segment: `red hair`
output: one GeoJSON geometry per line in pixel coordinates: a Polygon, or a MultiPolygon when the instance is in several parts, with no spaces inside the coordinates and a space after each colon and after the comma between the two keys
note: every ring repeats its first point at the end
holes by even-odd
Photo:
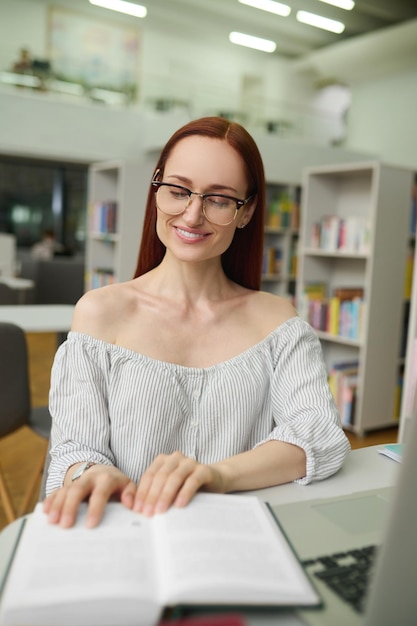
{"type": "MultiPolygon", "coordinates": [[[[244,164],[247,181],[246,197],[256,194],[256,205],[252,218],[244,229],[237,229],[230,246],[222,255],[222,265],[225,273],[231,280],[248,288],[259,290],[261,283],[262,260],[264,231],[265,195],[265,181],[263,163],[258,147],[252,137],[240,124],[218,117],[204,117],[190,122],[175,132],[163,149],[155,168],[163,175],[166,162],[172,150],[178,142],[189,136],[195,135],[224,140],[239,154],[244,164]]],[[[154,190],[150,187],[148,194],[141,241],[135,277],[142,275],[161,263],[166,250],[156,234],[156,218],[157,214],[154,190]]]]}

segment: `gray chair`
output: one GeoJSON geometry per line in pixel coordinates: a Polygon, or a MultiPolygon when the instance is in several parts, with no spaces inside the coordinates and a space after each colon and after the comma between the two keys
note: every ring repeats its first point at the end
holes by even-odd
{"type": "Polygon", "coordinates": [[[0,305],[17,305],[17,292],[8,285],[0,281],[0,305]]]}
{"type": "MultiPolygon", "coordinates": [[[[26,337],[22,328],[15,324],[0,321],[0,438],[6,437],[26,425],[35,433],[48,441],[51,428],[51,417],[47,406],[32,408],[31,403],[31,397],[26,337]]],[[[27,512],[41,481],[45,462],[45,454],[38,459],[34,459],[33,470],[28,477],[27,482],[20,509],[16,513],[6,481],[4,471],[0,464],[0,501],[4,508],[7,520],[11,522],[27,512]]]]}

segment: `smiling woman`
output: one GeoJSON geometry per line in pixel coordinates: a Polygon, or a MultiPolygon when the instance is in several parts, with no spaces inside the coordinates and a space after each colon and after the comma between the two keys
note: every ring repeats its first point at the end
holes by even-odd
{"type": "Polygon", "coordinates": [[[164,512],[171,506],[185,506],[199,490],[226,492],[254,489],[295,481],[305,484],[328,477],[340,468],[350,448],[332,397],[318,339],[311,327],[299,318],[288,300],[260,291],[265,203],[264,167],[256,143],[242,126],[219,117],[196,119],[177,131],[162,150],[149,187],[141,245],[135,279],[87,292],[76,305],[72,330],[56,355],[51,377],[50,408],[53,419],[50,468],[44,507],[51,522],[66,527],[73,525],[79,504],[89,497],[87,524],[98,525],[108,500],[116,496],[126,506],[147,515],[164,512]]]}

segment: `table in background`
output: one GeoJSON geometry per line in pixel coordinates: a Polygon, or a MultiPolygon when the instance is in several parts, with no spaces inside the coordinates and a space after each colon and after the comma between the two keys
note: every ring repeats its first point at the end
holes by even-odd
{"type": "Polygon", "coordinates": [[[71,327],[74,305],[61,305],[48,304],[44,305],[0,305],[0,322],[8,322],[17,324],[27,332],[55,332],[60,333],[69,331],[71,327]]]}

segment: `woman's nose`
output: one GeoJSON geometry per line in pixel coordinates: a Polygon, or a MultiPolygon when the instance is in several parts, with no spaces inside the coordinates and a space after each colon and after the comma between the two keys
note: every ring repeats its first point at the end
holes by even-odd
{"type": "Polygon", "coordinates": [[[183,215],[184,219],[188,225],[194,224],[197,225],[201,224],[204,220],[203,205],[203,198],[198,194],[191,194],[183,215]]]}

